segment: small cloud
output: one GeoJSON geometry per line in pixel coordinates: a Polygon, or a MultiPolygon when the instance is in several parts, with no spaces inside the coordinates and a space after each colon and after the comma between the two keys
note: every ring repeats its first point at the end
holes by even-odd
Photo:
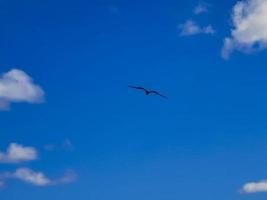
{"type": "Polygon", "coordinates": [[[221,52],[221,56],[225,59],[228,59],[230,55],[234,49],[234,41],[230,38],[225,38],[224,41],[224,46],[221,52]]]}
{"type": "Polygon", "coordinates": [[[193,13],[196,15],[200,15],[201,14],[209,12],[208,11],[208,4],[204,3],[200,3],[194,8],[193,13]]]}
{"type": "Polygon", "coordinates": [[[187,20],[184,24],[179,25],[179,29],[181,30],[180,35],[181,36],[190,36],[200,34],[207,34],[211,35],[215,34],[215,31],[211,25],[205,26],[206,27],[201,27],[195,22],[191,20],[187,20]]]}
{"type": "Polygon", "coordinates": [[[52,144],[52,143],[44,145],[44,149],[47,151],[74,151],[75,147],[71,141],[71,140],[67,138],[67,139],[64,140],[60,143],[56,144],[52,144]]]}
{"type": "Polygon", "coordinates": [[[179,25],[179,27],[181,30],[180,36],[184,36],[193,35],[197,34],[201,32],[200,29],[200,27],[193,21],[191,20],[186,21],[184,24],[179,25]]]}
{"type": "Polygon", "coordinates": [[[6,152],[0,152],[0,163],[18,163],[23,162],[36,160],[38,158],[38,154],[35,148],[31,147],[25,147],[21,145],[15,143],[11,143],[8,148],[6,152]]]}
{"type": "Polygon", "coordinates": [[[77,175],[74,171],[70,170],[66,172],[65,175],[55,182],[57,182],[59,184],[67,184],[73,182],[77,179],[77,175]]]}
{"type": "Polygon", "coordinates": [[[216,31],[215,31],[211,25],[209,25],[207,26],[203,28],[202,27],[202,32],[206,34],[215,34],[216,31]]]}
{"type": "Polygon", "coordinates": [[[4,186],[7,179],[16,179],[26,183],[33,184],[31,185],[42,187],[46,186],[50,186],[62,184],[68,184],[76,180],[77,176],[74,171],[69,171],[62,177],[58,179],[51,179],[46,176],[43,172],[40,172],[34,171],[28,168],[19,168],[13,173],[8,172],[1,175],[0,183],[4,186]]]}
{"type": "Polygon", "coordinates": [[[238,1],[233,8],[232,17],[233,27],[231,31],[231,36],[224,39],[224,43],[223,47],[221,51],[221,56],[226,59],[229,57],[234,50],[238,50],[242,52],[248,53],[265,49],[267,48],[267,0],[244,0],[242,1],[238,1]]]}
{"type": "Polygon", "coordinates": [[[5,110],[9,109],[10,104],[13,103],[23,102],[30,103],[39,103],[43,101],[44,99],[44,92],[41,87],[35,84],[30,76],[25,73],[24,71],[16,69],[13,69],[1,75],[0,80],[0,109],[5,110]]]}
{"type": "Polygon", "coordinates": [[[248,183],[243,186],[242,191],[244,193],[254,193],[267,192],[267,181],[263,180],[265,181],[256,182],[252,182],[248,183]]]}
{"type": "Polygon", "coordinates": [[[44,186],[51,185],[52,183],[52,181],[48,178],[41,172],[36,172],[30,169],[26,168],[19,168],[21,169],[17,169],[15,173],[12,176],[12,177],[23,181],[37,186],[44,186]]]}

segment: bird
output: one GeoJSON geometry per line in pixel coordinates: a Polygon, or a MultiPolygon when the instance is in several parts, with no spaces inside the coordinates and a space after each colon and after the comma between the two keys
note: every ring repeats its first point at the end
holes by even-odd
{"type": "Polygon", "coordinates": [[[159,96],[165,99],[167,99],[167,97],[158,92],[158,91],[146,89],[146,88],[138,86],[134,86],[130,85],[127,87],[134,89],[141,90],[145,92],[145,96],[146,95],[154,94],[159,96]]]}

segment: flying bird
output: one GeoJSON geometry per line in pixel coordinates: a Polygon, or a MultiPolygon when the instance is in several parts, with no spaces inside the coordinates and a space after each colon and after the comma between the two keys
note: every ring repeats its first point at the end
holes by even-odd
{"type": "Polygon", "coordinates": [[[144,91],[145,95],[147,95],[154,94],[166,99],[167,99],[167,97],[154,90],[150,90],[143,87],[135,86],[130,86],[132,85],[128,86],[130,88],[139,90],[144,91]]]}

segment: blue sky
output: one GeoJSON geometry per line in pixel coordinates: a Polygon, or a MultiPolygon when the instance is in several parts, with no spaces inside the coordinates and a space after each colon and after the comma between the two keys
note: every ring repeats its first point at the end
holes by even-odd
{"type": "Polygon", "coordinates": [[[183,0],[155,1],[145,0],[141,1],[123,0],[112,1],[58,0],[34,1],[0,0],[0,74],[0,200],[38,200],[56,199],[73,200],[139,199],[170,200],[182,199],[229,200],[262,200],[267,198],[267,159],[267,123],[267,78],[267,53],[266,49],[267,33],[266,0],[228,1],[209,0],[204,2],[183,0]],[[140,92],[129,89],[127,85],[140,85],[159,90],[170,98],[163,100],[156,96],[145,96],[140,92]]]}

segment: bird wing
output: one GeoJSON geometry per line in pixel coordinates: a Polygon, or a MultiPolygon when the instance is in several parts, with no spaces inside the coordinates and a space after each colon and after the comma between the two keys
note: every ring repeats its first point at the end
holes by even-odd
{"type": "Polygon", "coordinates": [[[147,91],[145,88],[137,86],[127,86],[134,89],[137,89],[147,91]]]}
{"type": "Polygon", "coordinates": [[[167,99],[167,97],[163,95],[156,91],[152,90],[152,91],[149,92],[152,93],[153,93],[163,98],[167,99]]]}

